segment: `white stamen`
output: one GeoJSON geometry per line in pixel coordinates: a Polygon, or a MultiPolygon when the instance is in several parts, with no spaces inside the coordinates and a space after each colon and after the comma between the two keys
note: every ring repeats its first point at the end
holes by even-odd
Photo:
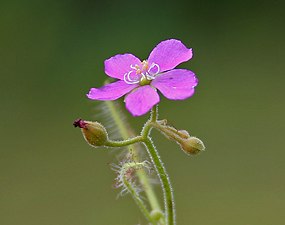
{"type": "Polygon", "coordinates": [[[155,76],[160,72],[160,68],[158,64],[152,63],[152,64],[148,70],[147,77],[147,78],[151,80],[155,79],[155,76]],[[157,68],[156,72],[153,72],[150,70],[156,67],[157,68]]]}
{"type": "Polygon", "coordinates": [[[138,65],[130,65],[130,67],[132,70],[127,73],[124,74],[124,81],[128,84],[136,84],[140,82],[141,80],[145,79],[150,80],[154,80],[157,74],[159,74],[160,70],[160,68],[158,64],[154,63],[153,62],[147,71],[148,72],[142,72],[138,65]],[[131,75],[132,73],[136,73],[137,77],[132,78],[131,75]],[[154,72],[150,70],[154,69],[154,72]]]}
{"type": "Polygon", "coordinates": [[[152,80],[156,78],[154,77],[159,73],[160,69],[159,65],[155,63],[152,63],[147,72],[148,72],[147,77],[152,80]],[[157,71],[153,72],[150,70],[154,68],[156,68],[156,70],[157,71]]]}
{"type": "Polygon", "coordinates": [[[141,81],[145,79],[147,79],[147,72],[146,74],[142,73],[141,74],[141,78],[140,79],[141,81]]]}
{"type": "Polygon", "coordinates": [[[130,68],[136,70],[137,70],[137,66],[136,68],[137,65],[134,66],[131,64],[130,68]]]}
{"type": "Polygon", "coordinates": [[[148,71],[150,73],[152,72],[150,72],[152,68],[156,67],[157,69],[158,70],[154,73],[151,74],[155,74],[155,75],[159,73],[160,72],[160,68],[158,64],[154,63],[153,62],[148,71]]]}
{"type": "Polygon", "coordinates": [[[155,76],[149,75],[151,74],[146,73],[146,77],[148,80],[152,80],[155,79],[155,76]]]}
{"type": "Polygon", "coordinates": [[[131,77],[130,76],[132,72],[136,72],[132,70],[130,71],[129,72],[124,74],[124,81],[128,84],[135,84],[140,82],[139,79],[131,79],[131,77]]]}

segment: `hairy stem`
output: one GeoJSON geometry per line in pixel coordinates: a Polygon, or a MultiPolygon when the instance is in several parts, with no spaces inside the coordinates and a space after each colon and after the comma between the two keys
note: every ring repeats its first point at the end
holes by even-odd
{"type": "Polygon", "coordinates": [[[151,130],[151,123],[154,122],[154,117],[156,121],[157,119],[157,108],[155,107],[152,112],[150,120],[146,123],[143,129],[141,134],[144,139],[143,141],[151,159],[153,164],[154,165],[161,183],[161,187],[162,187],[165,206],[165,210],[166,224],[169,225],[174,225],[175,223],[175,211],[174,198],[170,181],[167,173],[165,168],[164,167],[159,155],[155,148],[155,147],[149,136],[149,134],[151,130]]]}
{"type": "Polygon", "coordinates": [[[157,223],[151,216],[145,205],[136,192],[133,187],[127,180],[128,179],[124,179],[124,181],[123,181],[125,186],[128,190],[128,191],[131,195],[136,203],[140,209],[141,211],[149,222],[150,222],[154,225],[158,224],[157,223]]]}
{"type": "Polygon", "coordinates": [[[151,122],[156,122],[158,118],[158,105],[157,105],[155,106],[154,106],[151,112],[151,119],[150,117],[151,122]]]}
{"type": "MultiPolygon", "coordinates": [[[[156,210],[160,211],[161,209],[158,199],[151,185],[147,175],[145,171],[143,170],[138,170],[136,173],[138,177],[139,181],[143,187],[145,193],[149,203],[152,210],[156,210]]],[[[113,117],[113,119],[118,128],[121,135],[123,139],[128,139],[131,134],[132,136],[132,132],[131,130],[122,120],[119,111],[115,105],[115,103],[111,101],[106,101],[107,106],[111,113],[113,117]]],[[[130,152],[132,152],[134,157],[135,161],[139,161],[139,153],[138,155],[139,150],[137,146],[135,145],[133,146],[128,146],[129,153],[130,152]]]]}
{"type": "MultiPolygon", "coordinates": [[[[166,224],[162,219],[161,224],[171,225],[175,225],[175,213],[174,198],[170,181],[167,173],[165,169],[158,153],[154,145],[149,136],[152,128],[157,123],[158,117],[158,109],[156,105],[152,110],[151,116],[144,126],[141,132],[141,135],[133,138],[127,139],[130,134],[129,130],[126,126],[121,120],[116,109],[112,102],[106,102],[113,116],[113,118],[119,129],[121,133],[123,138],[128,140],[120,141],[109,141],[106,146],[115,147],[119,147],[128,146],[135,143],[142,142],[145,146],[159,178],[163,192],[164,203],[165,207],[165,218],[166,224]]],[[[137,171],[137,172],[137,174],[140,182],[143,186],[147,197],[153,211],[154,210],[161,210],[156,196],[150,184],[146,174],[143,170],[137,171]]],[[[125,185],[136,202],[139,206],[141,210],[148,220],[154,224],[153,218],[151,217],[144,204],[135,191],[130,183],[125,183],[125,185]]],[[[134,145],[135,152],[132,153],[136,155],[134,157],[137,161],[139,157],[134,145]]],[[[129,147],[129,151],[133,150],[129,147]]]]}
{"type": "Polygon", "coordinates": [[[141,169],[140,168],[145,166],[145,162],[139,163],[133,162],[131,163],[126,163],[126,164],[122,166],[122,170],[120,172],[122,179],[123,184],[124,182],[124,187],[126,187],[128,191],[131,195],[138,206],[148,221],[155,225],[157,224],[157,221],[152,217],[150,213],[146,207],[144,203],[135,189],[132,184],[129,180],[125,174],[128,170],[128,169],[135,168],[141,169]]]}
{"type": "Polygon", "coordinates": [[[143,138],[140,136],[139,136],[125,140],[121,141],[118,141],[108,140],[106,144],[105,145],[109,147],[122,147],[129,146],[129,145],[137,143],[143,141],[143,138]]]}

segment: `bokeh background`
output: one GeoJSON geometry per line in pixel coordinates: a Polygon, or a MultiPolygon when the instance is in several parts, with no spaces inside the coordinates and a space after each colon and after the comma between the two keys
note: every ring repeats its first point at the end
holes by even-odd
{"type": "MultiPolygon", "coordinates": [[[[0,74],[0,90],[1,94],[0,119],[1,128],[0,133],[0,225],[108,225],[147,224],[130,197],[116,198],[119,192],[112,187],[115,175],[110,169],[109,163],[115,162],[116,154],[103,149],[93,149],[85,143],[78,129],[73,129],[72,121],[79,117],[91,120],[101,120],[98,114],[98,102],[89,101],[85,96],[90,87],[99,87],[105,80],[103,60],[118,53],[130,52],[144,59],[156,44],[168,38],[180,39],[188,46],[194,48],[194,59],[179,66],[195,71],[200,82],[195,95],[186,101],[168,101],[163,99],[160,105],[160,116],[167,119],[178,128],[185,129],[205,142],[207,151],[196,157],[188,157],[173,143],[154,132],[154,138],[171,178],[175,192],[177,211],[177,225],[219,225],[223,224],[240,225],[260,225],[285,224],[284,135],[285,126],[284,81],[284,1],[184,1],[180,0],[174,1],[107,1],[75,0],[49,1],[23,0],[5,1],[0,2],[0,74]]],[[[137,133],[147,117],[133,118],[127,117],[137,133]]]]}

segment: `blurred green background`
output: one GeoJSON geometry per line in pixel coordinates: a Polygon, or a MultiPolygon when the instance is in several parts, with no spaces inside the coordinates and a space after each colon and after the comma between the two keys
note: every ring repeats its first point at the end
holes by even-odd
{"type": "MultiPolygon", "coordinates": [[[[147,224],[129,196],[117,199],[118,190],[114,190],[112,186],[115,175],[110,169],[109,163],[115,162],[116,153],[100,149],[92,149],[84,141],[79,130],[72,127],[73,120],[79,117],[91,120],[101,120],[96,109],[98,103],[87,99],[85,95],[91,87],[99,87],[105,79],[103,64],[105,59],[116,54],[130,52],[145,60],[154,46],[161,41],[170,38],[179,39],[194,50],[194,59],[179,66],[195,71],[200,82],[195,95],[186,101],[168,101],[163,99],[160,105],[160,116],[167,119],[178,128],[187,130],[204,141],[207,151],[196,157],[187,157],[176,145],[154,132],[154,138],[171,178],[175,192],[178,225],[219,225],[223,224],[240,225],[260,225],[285,224],[284,135],[285,122],[284,87],[284,17],[284,1],[147,1],[93,1],[89,0],[39,1],[25,0],[5,1],[0,2],[0,47],[1,99],[0,116],[1,120],[0,169],[0,225],[110,225],[147,224]]],[[[128,117],[134,128],[139,131],[147,117],[135,118],[128,117]]]]}

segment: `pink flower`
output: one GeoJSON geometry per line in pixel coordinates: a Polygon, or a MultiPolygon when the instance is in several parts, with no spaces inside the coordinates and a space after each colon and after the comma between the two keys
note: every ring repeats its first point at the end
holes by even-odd
{"type": "Polygon", "coordinates": [[[133,116],[140,116],[150,111],[153,106],[159,103],[160,98],[157,92],[157,88],[166,98],[173,100],[182,100],[191,97],[194,93],[194,87],[198,84],[198,80],[192,71],[184,69],[173,69],[178,65],[183,62],[190,60],[192,57],[192,49],[188,49],[181,41],[173,39],[160,42],[151,52],[147,60],[142,61],[132,54],[120,54],[105,60],[105,73],[111,77],[119,80],[99,88],[91,88],[87,96],[89,99],[96,100],[115,100],[127,94],[125,98],[126,107],[133,116]]]}

